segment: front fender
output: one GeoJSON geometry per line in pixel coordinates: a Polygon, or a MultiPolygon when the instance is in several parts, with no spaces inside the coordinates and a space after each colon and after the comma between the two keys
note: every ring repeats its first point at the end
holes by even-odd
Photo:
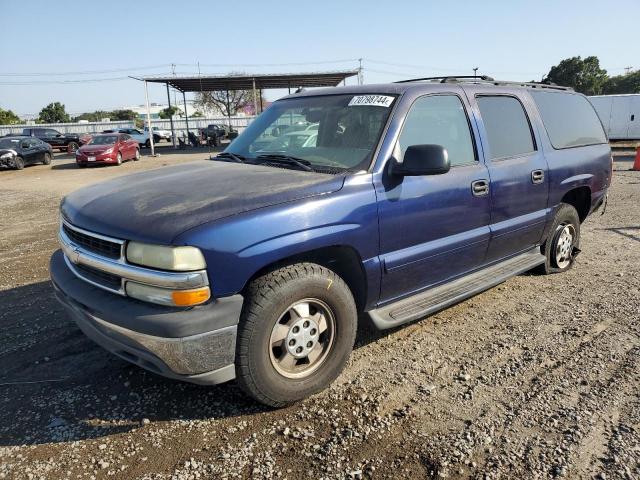
{"type": "Polygon", "coordinates": [[[283,259],[325,247],[346,246],[354,249],[362,260],[368,284],[374,286],[379,284],[377,209],[371,175],[363,174],[347,178],[341,191],[319,196],[255,210],[202,225],[186,232],[176,238],[173,243],[197,246],[203,251],[214,296],[226,296],[239,293],[255,273],[283,259]]]}

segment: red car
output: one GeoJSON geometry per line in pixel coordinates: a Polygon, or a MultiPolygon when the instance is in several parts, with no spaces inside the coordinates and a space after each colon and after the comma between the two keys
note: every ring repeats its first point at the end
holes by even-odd
{"type": "Polygon", "coordinates": [[[85,145],[79,148],[76,152],[76,162],[78,167],[82,168],[92,164],[114,164],[121,165],[123,161],[131,159],[135,160],[139,160],[140,154],[138,142],[128,134],[100,134],[96,135],[85,145]]]}

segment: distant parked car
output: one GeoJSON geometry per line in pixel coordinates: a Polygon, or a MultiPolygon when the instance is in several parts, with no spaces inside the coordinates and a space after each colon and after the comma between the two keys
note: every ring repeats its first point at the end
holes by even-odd
{"type": "Polygon", "coordinates": [[[5,137],[0,139],[0,167],[6,167],[20,170],[26,165],[41,162],[46,165],[50,165],[53,154],[51,145],[36,138],[20,136],[14,137],[5,137]]]}
{"type": "Polygon", "coordinates": [[[88,144],[79,148],[76,153],[76,162],[79,168],[82,168],[92,164],[113,164],[120,165],[126,160],[132,159],[136,161],[140,159],[140,154],[138,142],[129,135],[121,133],[115,133],[111,134],[99,134],[94,136],[88,144]]]}
{"type": "MultiPolygon", "coordinates": [[[[119,129],[112,129],[104,130],[103,133],[123,133],[131,136],[135,140],[136,140],[141,148],[143,147],[150,148],[150,143],[148,131],[143,131],[136,128],[121,128],[119,129]]],[[[154,134],[153,140],[155,144],[160,141],[160,137],[154,134]]]]}
{"type": "MultiPolygon", "coordinates": [[[[156,126],[153,126],[152,129],[154,136],[154,142],[158,142],[162,139],[167,140],[169,143],[171,140],[171,131],[162,129],[156,126]]],[[[144,127],[145,132],[148,132],[148,127],[144,127]]]]}
{"type": "Polygon", "coordinates": [[[75,152],[81,144],[79,135],[75,134],[64,134],[52,128],[24,128],[22,134],[24,136],[36,137],[52,146],[52,148],[62,151],[67,151],[71,153],[75,152]]]}
{"type": "Polygon", "coordinates": [[[93,137],[93,136],[98,134],[98,132],[87,132],[79,135],[80,144],[83,145],[87,144],[93,137]]]}

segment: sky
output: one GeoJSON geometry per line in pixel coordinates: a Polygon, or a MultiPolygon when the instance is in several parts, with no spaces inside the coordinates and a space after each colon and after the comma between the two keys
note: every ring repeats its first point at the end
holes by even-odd
{"type": "MultiPolygon", "coordinates": [[[[173,63],[177,74],[198,74],[198,61],[202,74],[315,72],[356,68],[362,57],[364,83],[380,83],[422,76],[472,74],[475,66],[479,73],[506,80],[538,80],[563,58],[595,55],[610,75],[625,73],[625,67],[640,68],[640,43],[637,39],[640,0],[600,1],[587,0],[489,1],[404,1],[382,2],[353,0],[216,2],[189,0],[120,1],[97,2],[81,1],[0,0],[0,17],[3,21],[0,55],[0,107],[21,114],[36,114],[48,103],[60,100],[71,114],[144,104],[143,84],[126,76],[171,74],[173,63]]],[[[150,102],[166,103],[166,92],[164,85],[149,85],[150,102]]],[[[279,91],[264,92],[268,100],[274,100],[287,92],[279,91]]]]}

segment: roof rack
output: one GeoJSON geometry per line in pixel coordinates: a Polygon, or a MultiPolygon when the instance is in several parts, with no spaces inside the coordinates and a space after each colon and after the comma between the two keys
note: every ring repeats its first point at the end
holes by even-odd
{"type": "Polygon", "coordinates": [[[545,89],[564,90],[573,91],[572,87],[559,86],[550,82],[521,82],[496,80],[491,77],[484,75],[480,76],[444,76],[417,78],[398,81],[393,83],[406,83],[426,81],[445,83],[482,83],[496,85],[506,85],[545,89]]]}

